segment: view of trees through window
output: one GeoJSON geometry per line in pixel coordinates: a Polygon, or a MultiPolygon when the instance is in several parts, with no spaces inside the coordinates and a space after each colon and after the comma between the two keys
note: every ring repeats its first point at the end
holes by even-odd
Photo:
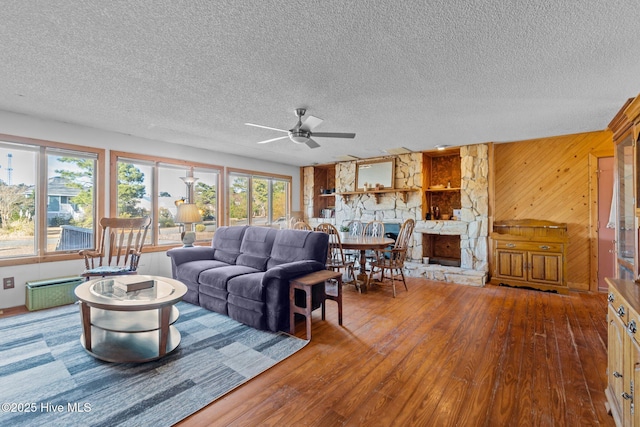
{"type": "Polygon", "coordinates": [[[0,142],[0,258],[9,258],[21,256],[32,256],[45,253],[66,252],[78,249],[92,248],[94,244],[93,233],[95,202],[94,188],[97,157],[96,153],[75,151],[52,147],[31,145],[7,142],[0,142]],[[40,248],[36,232],[39,221],[43,224],[45,232],[44,247],[40,248]],[[44,174],[47,184],[45,188],[38,188],[41,174],[44,174]],[[41,207],[37,200],[45,200],[41,207]]]}
{"type": "MultiPolygon", "coordinates": [[[[48,260],[83,249],[95,248],[96,226],[103,213],[97,210],[105,199],[98,200],[98,176],[99,166],[104,167],[103,150],[46,141],[17,139],[9,141],[0,141],[0,260],[4,261],[19,257],[40,257],[46,255],[48,260]],[[39,181],[47,184],[39,187],[39,181]]],[[[190,224],[176,223],[177,206],[182,203],[191,203],[196,205],[201,220],[192,224],[198,241],[209,241],[221,220],[219,191],[222,167],[197,163],[189,164],[179,160],[152,158],[148,156],[111,151],[111,188],[115,190],[116,195],[107,211],[121,217],[151,216],[152,220],[147,245],[173,245],[181,243],[181,235],[190,224]],[[187,174],[196,180],[190,187],[185,184],[187,174]]],[[[229,172],[228,199],[229,225],[251,224],[284,228],[290,208],[290,178],[246,173],[229,172]]]]}
{"type": "Polygon", "coordinates": [[[284,227],[288,216],[289,182],[281,179],[259,176],[254,176],[233,173],[229,175],[230,180],[229,191],[229,209],[230,225],[241,225],[245,224],[260,225],[266,225],[276,227],[284,227]],[[251,195],[251,203],[249,203],[249,191],[251,195]]]}
{"type": "Polygon", "coordinates": [[[94,248],[94,224],[95,200],[94,189],[96,165],[95,156],[73,155],[64,152],[58,153],[47,150],[48,183],[47,188],[47,237],[59,234],[58,240],[54,242],[47,238],[47,251],[64,251],[94,248]]]}
{"type": "Polygon", "coordinates": [[[116,213],[120,217],[152,216],[152,225],[148,236],[149,244],[160,245],[181,243],[181,234],[185,229],[185,224],[176,223],[177,206],[182,203],[192,203],[196,204],[202,220],[195,223],[196,239],[202,241],[210,240],[217,225],[217,216],[218,204],[217,193],[220,174],[217,169],[201,167],[192,168],[164,161],[152,161],[118,157],[117,164],[117,200],[116,213]],[[190,200],[189,188],[182,179],[186,176],[187,171],[191,171],[196,180],[192,188],[193,200],[190,200]],[[158,196],[153,197],[154,190],[158,196]],[[154,183],[154,176],[158,177],[154,183]]]}
{"type": "Polygon", "coordinates": [[[35,223],[36,217],[36,190],[38,155],[37,147],[22,147],[10,144],[0,143],[0,258],[33,255],[36,251],[35,223]],[[13,165],[19,165],[16,171],[13,165]]]}

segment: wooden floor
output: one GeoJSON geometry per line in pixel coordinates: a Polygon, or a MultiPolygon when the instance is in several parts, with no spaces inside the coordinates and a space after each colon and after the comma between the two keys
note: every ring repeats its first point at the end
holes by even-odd
{"type": "MultiPolygon", "coordinates": [[[[377,426],[615,426],[605,407],[607,326],[606,321],[606,294],[571,293],[566,295],[492,286],[481,288],[409,279],[409,293],[400,288],[394,300],[389,287],[377,287],[366,294],[358,294],[351,288],[345,288],[343,327],[338,326],[336,305],[329,300],[326,321],[320,320],[320,309],[314,312],[312,340],[304,349],[178,424],[184,426],[377,426]]],[[[0,318],[26,312],[24,308],[5,309],[0,318]]],[[[304,337],[304,323],[298,323],[297,336],[304,337]]]]}
{"type": "MultiPolygon", "coordinates": [[[[481,288],[410,279],[408,292],[399,290],[397,299],[393,299],[389,288],[376,288],[366,294],[358,294],[351,288],[345,288],[343,327],[337,325],[337,307],[328,301],[327,321],[320,320],[320,309],[314,313],[312,342],[301,351],[180,423],[185,426],[237,425],[242,426],[365,426],[614,426],[605,408],[607,323],[606,318],[606,295],[573,293],[565,295],[493,286],[481,288]]],[[[298,336],[304,336],[304,324],[297,326],[298,336]]]]}

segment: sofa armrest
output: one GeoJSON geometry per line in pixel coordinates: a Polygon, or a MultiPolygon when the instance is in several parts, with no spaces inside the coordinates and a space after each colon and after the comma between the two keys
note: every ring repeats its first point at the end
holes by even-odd
{"type": "Polygon", "coordinates": [[[266,317],[267,329],[273,331],[289,331],[289,281],[294,278],[327,268],[324,264],[313,260],[303,260],[278,265],[267,270],[263,277],[262,282],[266,306],[266,317]]]}
{"type": "Polygon", "coordinates": [[[269,279],[287,280],[287,282],[292,279],[306,274],[325,269],[325,265],[319,262],[312,260],[305,260],[301,261],[297,261],[278,265],[267,270],[263,279],[263,284],[267,283],[269,279]]]}
{"type": "Polygon", "coordinates": [[[199,260],[209,260],[213,259],[215,249],[211,247],[201,246],[193,246],[195,247],[181,248],[173,248],[167,251],[166,255],[172,259],[172,264],[178,266],[187,262],[199,260]]]}

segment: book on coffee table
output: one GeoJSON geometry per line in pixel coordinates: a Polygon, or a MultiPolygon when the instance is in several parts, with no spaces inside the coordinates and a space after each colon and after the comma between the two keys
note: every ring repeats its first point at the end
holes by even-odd
{"type": "Polygon", "coordinates": [[[114,288],[116,287],[121,290],[128,293],[145,289],[153,288],[155,284],[155,280],[146,280],[141,282],[129,283],[125,283],[117,282],[114,284],[114,288]]]}

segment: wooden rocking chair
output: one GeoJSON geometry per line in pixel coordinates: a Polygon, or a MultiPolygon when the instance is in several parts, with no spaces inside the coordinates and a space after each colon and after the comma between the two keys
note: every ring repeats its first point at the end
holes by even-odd
{"type": "Polygon", "coordinates": [[[136,274],[139,261],[151,221],[151,217],[141,218],[101,218],[100,223],[100,239],[96,250],[83,250],[78,253],[85,258],[85,271],[80,275],[89,280],[93,277],[99,277],[136,274]]]}

